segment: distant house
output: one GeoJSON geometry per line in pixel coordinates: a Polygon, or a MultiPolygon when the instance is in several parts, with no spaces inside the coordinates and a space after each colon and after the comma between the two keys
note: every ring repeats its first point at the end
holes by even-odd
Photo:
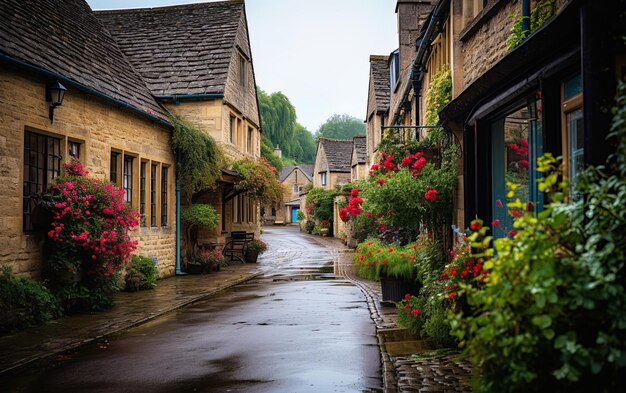
{"type": "Polygon", "coordinates": [[[351,157],[351,182],[360,179],[364,179],[368,173],[367,168],[368,161],[367,150],[367,140],[366,136],[354,136],[353,139],[353,145],[351,157]]]}
{"type": "Polygon", "coordinates": [[[381,141],[384,128],[388,121],[390,89],[389,56],[372,55],[370,58],[370,69],[368,95],[366,119],[367,139],[366,145],[367,165],[370,167],[375,159],[375,153],[381,141]]]}
{"type": "Polygon", "coordinates": [[[314,187],[320,187],[326,189],[331,189],[336,186],[346,184],[351,181],[351,162],[353,146],[353,140],[343,140],[327,138],[319,138],[313,172],[313,181],[314,187]]]}
{"type": "MultiPolygon", "coordinates": [[[[170,111],[196,126],[211,136],[219,143],[230,160],[250,159],[255,161],[260,155],[260,117],[256,95],[256,85],[244,4],[243,0],[232,0],[166,7],[106,11],[96,12],[98,19],[107,27],[130,62],[144,79],[153,95],[170,111]]],[[[234,230],[259,231],[259,205],[245,193],[233,187],[239,180],[237,174],[226,171],[218,188],[201,194],[195,201],[214,204],[220,217],[218,229],[201,235],[208,241],[222,243],[225,235],[234,230]]]]}
{"type": "MultiPolygon", "coordinates": [[[[275,224],[285,224],[298,222],[296,214],[300,208],[301,200],[301,195],[306,185],[312,183],[313,179],[313,165],[298,165],[296,166],[287,166],[282,169],[279,179],[284,187],[283,205],[274,207],[275,213],[273,219],[275,224]]],[[[268,214],[268,209],[265,209],[264,213],[268,214]]],[[[267,219],[271,221],[272,217],[268,216],[267,219]]]]}
{"type": "Polygon", "coordinates": [[[73,156],[82,161],[94,177],[111,180],[124,188],[127,203],[141,213],[141,227],[131,233],[132,238],[139,241],[138,252],[155,258],[161,276],[174,274],[175,261],[175,161],[169,145],[171,125],[168,121],[168,113],[153,96],[151,91],[105,28],[93,14],[87,3],[81,0],[53,2],[34,0],[3,0],[0,9],[0,156],[0,194],[3,200],[0,210],[0,265],[11,267],[14,273],[36,277],[40,275],[42,264],[41,247],[44,235],[34,230],[32,215],[40,194],[50,186],[53,179],[61,174],[63,165],[73,156]],[[58,83],[68,89],[61,104],[49,115],[51,103],[46,88],[58,83]]]}

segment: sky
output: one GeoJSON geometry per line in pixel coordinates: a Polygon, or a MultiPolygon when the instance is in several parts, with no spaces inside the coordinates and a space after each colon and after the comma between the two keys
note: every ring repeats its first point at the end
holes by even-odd
{"type": "MultiPolygon", "coordinates": [[[[333,114],[347,114],[365,121],[369,78],[369,55],[387,55],[398,47],[397,23],[395,11],[396,0],[246,0],[246,9],[256,81],[257,85],[267,93],[281,91],[288,97],[296,109],[298,121],[313,133],[333,114]]],[[[93,10],[153,7],[200,2],[191,0],[86,0],[93,10]]]]}

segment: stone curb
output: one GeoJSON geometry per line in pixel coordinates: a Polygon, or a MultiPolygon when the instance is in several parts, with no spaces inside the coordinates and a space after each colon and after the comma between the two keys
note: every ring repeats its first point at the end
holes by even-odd
{"type": "Polygon", "coordinates": [[[263,272],[258,272],[243,276],[243,277],[207,292],[199,294],[191,299],[186,300],[137,320],[132,321],[124,325],[99,335],[78,340],[48,351],[44,353],[25,358],[4,369],[0,370],[0,375],[20,368],[40,360],[46,359],[52,356],[78,348],[106,337],[111,336],[132,328],[146,323],[152,320],[193,303],[212,297],[219,293],[238,285],[245,283],[263,275],[263,272]]]}

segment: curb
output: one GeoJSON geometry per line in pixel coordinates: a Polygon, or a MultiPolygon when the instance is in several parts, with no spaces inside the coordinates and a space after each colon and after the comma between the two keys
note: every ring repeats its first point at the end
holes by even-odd
{"type": "Polygon", "coordinates": [[[43,360],[48,358],[80,347],[94,342],[103,338],[111,336],[132,328],[146,323],[159,317],[188,305],[205,299],[214,296],[219,293],[241,284],[245,283],[263,275],[263,272],[258,272],[242,277],[234,281],[207,292],[201,294],[191,299],[184,301],[145,317],[131,322],[108,332],[100,335],[83,339],[63,346],[47,352],[43,354],[36,355],[32,357],[23,359],[4,369],[0,370],[0,375],[21,368],[37,361],[43,360]]]}

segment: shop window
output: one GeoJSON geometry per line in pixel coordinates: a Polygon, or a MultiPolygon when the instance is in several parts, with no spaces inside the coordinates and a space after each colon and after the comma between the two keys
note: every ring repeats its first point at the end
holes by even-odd
{"type": "Polygon", "coordinates": [[[540,210],[543,202],[543,196],[537,187],[537,176],[536,167],[537,157],[543,153],[543,140],[541,112],[541,93],[537,94],[524,105],[495,120],[491,125],[492,171],[492,214],[494,225],[493,232],[496,237],[506,236],[512,228],[513,217],[524,212],[507,208],[507,202],[518,199],[524,203],[530,202],[534,210],[540,210]],[[507,198],[508,189],[506,184],[516,184],[516,189],[512,198],[507,198]]]}
{"type": "Polygon", "coordinates": [[[26,131],[24,143],[23,204],[23,231],[29,231],[33,230],[32,219],[31,221],[32,213],[37,204],[37,195],[43,192],[50,186],[53,179],[60,175],[61,159],[61,139],[26,131]]]}

